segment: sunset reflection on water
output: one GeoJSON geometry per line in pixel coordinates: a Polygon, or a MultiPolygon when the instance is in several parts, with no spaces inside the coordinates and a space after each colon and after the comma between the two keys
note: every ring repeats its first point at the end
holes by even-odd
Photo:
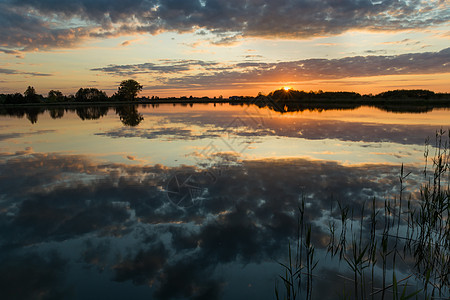
{"type": "MultiPolygon", "coordinates": [[[[417,197],[417,187],[422,177],[424,140],[434,136],[436,129],[450,127],[450,110],[440,110],[419,114],[407,113],[397,114],[366,107],[353,110],[304,111],[281,114],[269,110],[237,105],[196,105],[192,107],[166,105],[138,107],[137,112],[143,119],[135,126],[125,125],[114,107],[98,118],[80,118],[81,111],[65,111],[63,117],[53,119],[47,111],[40,114],[34,124],[24,117],[0,116],[0,155],[0,250],[2,259],[0,273],[12,275],[3,280],[2,294],[7,298],[21,287],[23,299],[44,295],[49,297],[86,299],[96,293],[114,300],[126,295],[159,299],[184,298],[233,299],[237,297],[272,299],[274,285],[281,271],[277,262],[285,259],[288,241],[296,237],[297,208],[300,198],[306,199],[307,209],[306,220],[313,225],[313,238],[319,257],[324,254],[328,233],[320,222],[336,216],[330,209],[336,200],[359,211],[363,203],[375,197],[379,203],[398,192],[398,176],[402,162],[410,173],[408,184],[413,199],[417,197]]],[[[322,287],[337,269],[330,263],[315,272],[325,279],[316,281],[322,287]]],[[[339,289],[340,282],[328,287],[339,289]]],[[[322,289],[317,289],[316,297],[320,297],[322,289]]]]}

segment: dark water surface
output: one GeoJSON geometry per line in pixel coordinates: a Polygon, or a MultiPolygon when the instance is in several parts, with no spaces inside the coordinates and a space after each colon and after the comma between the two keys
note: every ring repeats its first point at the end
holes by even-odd
{"type": "MultiPolygon", "coordinates": [[[[196,105],[191,106],[85,107],[62,109],[9,110],[0,116],[0,299],[275,299],[274,285],[283,286],[280,277],[285,272],[278,262],[286,262],[289,241],[295,244],[298,231],[298,205],[303,200],[305,204],[304,222],[311,225],[311,238],[316,250],[315,260],[319,261],[315,273],[313,299],[333,299],[339,297],[351,271],[347,264],[332,259],[327,253],[330,220],[338,221],[337,202],[351,208],[355,218],[360,214],[363,204],[376,199],[377,207],[381,207],[386,199],[398,196],[401,163],[409,173],[405,192],[417,199],[418,187],[423,180],[424,148],[426,137],[434,138],[436,130],[450,128],[450,110],[439,109],[424,113],[392,113],[366,107],[350,110],[332,110],[280,113],[254,106],[196,105]]],[[[398,266],[399,278],[412,272],[409,264],[398,266]]]]}

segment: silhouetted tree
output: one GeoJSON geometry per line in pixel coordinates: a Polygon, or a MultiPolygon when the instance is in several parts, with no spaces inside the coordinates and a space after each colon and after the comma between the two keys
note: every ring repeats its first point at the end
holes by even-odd
{"type": "Polygon", "coordinates": [[[289,100],[298,99],[302,99],[308,96],[307,92],[290,89],[288,90],[283,89],[279,89],[268,94],[270,95],[267,95],[273,99],[273,100],[278,101],[289,100]]]}
{"type": "Polygon", "coordinates": [[[128,79],[130,80],[126,80],[122,81],[120,85],[116,94],[116,97],[120,99],[118,100],[123,100],[130,101],[134,100],[139,92],[142,90],[143,86],[141,85],[136,81],[132,79],[128,79]]]}
{"type": "Polygon", "coordinates": [[[414,98],[427,99],[432,98],[435,94],[434,92],[426,90],[392,90],[394,91],[389,91],[378,94],[376,97],[387,98],[394,98],[398,99],[405,98],[414,98]]]}
{"type": "Polygon", "coordinates": [[[22,94],[18,93],[14,93],[16,94],[9,94],[5,95],[5,98],[4,103],[7,104],[16,104],[25,103],[25,100],[22,94]]]}
{"type": "Polygon", "coordinates": [[[36,95],[36,92],[34,88],[35,87],[29,86],[28,87],[24,93],[24,96],[27,97],[32,97],[36,95]]]}
{"type": "Polygon", "coordinates": [[[49,102],[62,102],[64,99],[63,93],[58,90],[50,90],[48,93],[48,97],[47,97],[49,102]]]}
{"type": "Polygon", "coordinates": [[[108,98],[105,92],[102,91],[95,88],[80,88],[75,95],[75,99],[78,101],[83,102],[89,102],[106,101],[108,98]]]}
{"type": "Polygon", "coordinates": [[[24,99],[26,103],[39,103],[40,101],[41,96],[37,94],[34,88],[35,87],[29,86],[28,87],[24,93],[24,99]]]}

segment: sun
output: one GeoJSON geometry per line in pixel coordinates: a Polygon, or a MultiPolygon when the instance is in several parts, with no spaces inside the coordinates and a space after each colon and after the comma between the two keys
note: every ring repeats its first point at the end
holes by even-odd
{"type": "Polygon", "coordinates": [[[288,86],[284,86],[283,89],[286,91],[288,91],[292,89],[292,88],[288,86]]]}

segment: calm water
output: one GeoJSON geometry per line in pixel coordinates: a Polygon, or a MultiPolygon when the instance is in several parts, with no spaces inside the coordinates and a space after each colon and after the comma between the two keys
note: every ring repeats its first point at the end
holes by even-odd
{"type": "MultiPolygon", "coordinates": [[[[0,120],[0,297],[4,299],[32,299],[42,297],[46,299],[164,299],[181,298],[204,299],[274,299],[274,288],[284,271],[278,262],[285,262],[289,242],[297,237],[298,203],[303,198],[306,203],[305,222],[312,224],[312,238],[319,262],[315,275],[313,298],[333,299],[342,292],[342,277],[336,277],[337,273],[347,276],[349,268],[324,256],[328,239],[327,221],[340,217],[329,210],[338,202],[360,210],[362,204],[375,197],[379,203],[398,194],[400,166],[403,162],[408,173],[407,191],[413,195],[422,179],[424,144],[428,136],[433,142],[436,130],[450,128],[450,110],[438,109],[425,113],[392,113],[366,107],[350,110],[332,110],[280,113],[254,106],[208,105],[195,104],[191,106],[171,105],[109,108],[100,107],[4,112],[0,120]]],[[[409,274],[406,268],[398,271],[409,274]]]]}

